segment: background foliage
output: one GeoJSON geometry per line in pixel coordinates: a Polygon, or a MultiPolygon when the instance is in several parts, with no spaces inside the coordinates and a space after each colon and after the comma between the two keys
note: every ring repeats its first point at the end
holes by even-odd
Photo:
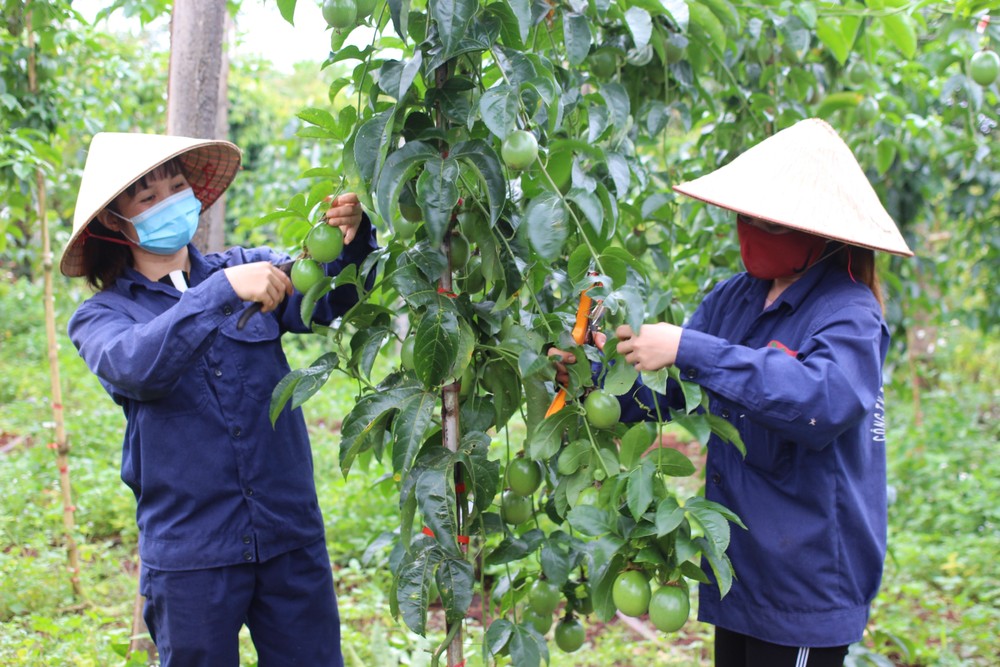
{"type": "MultiPolygon", "coordinates": [[[[423,2],[377,4],[370,48],[340,47],[346,35],[331,32],[333,53],[322,70],[304,65],[291,78],[269,71],[266,62],[235,62],[230,78],[231,138],[245,150],[246,168],[228,198],[233,243],[267,242],[296,250],[313,204],[348,174],[347,187],[377,192],[376,172],[395,174],[384,187],[397,194],[417,163],[391,170],[379,135],[357,133],[381,126],[387,136],[438,140],[428,123],[440,108],[453,125],[447,138],[483,142],[493,153],[516,122],[537,131],[541,147],[540,165],[503,185],[513,196],[501,219],[486,191],[503,168],[478,161],[479,178],[467,180],[460,228],[475,242],[473,265],[503,246],[501,230],[532,229],[520,222],[565,214],[584,222],[561,238],[522,232],[509,237],[519,270],[490,272],[490,300],[504,300],[515,320],[554,343],[569,321],[575,296],[571,276],[538,264],[539,257],[569,270],[562,243],[579,238],[610,265],[635,229],[648,240],[650,252],[623,273],[642,295],[647,316],[681,321],[708,288],[739,266],[729,220],[717,211],[672,199],[668,185],[713,169],[780,127],[814,114],[828,119],[852,146],[919,258],[886,261],[896,345],[887,392],[892,426],[892,552],[865,646],[902,664],[988,664],[996,654],[996,586],[988,577],[997,492],[987,448],[996,440],[995,372],[969,360],[988,347],[998,319],[996,278],[1000,176],[995,152],[999,87],[980,88],[967,77],[967,60],[978,47],[1000,41],[996,22],[981,36],[974,29],[988,2],[686,2],[663,2],[547,4],[440,2],[438,13],[468,7],[473,35],[498,39],[485,58],[460,55],[450,88],[436,92],[423,2]],[[532,57],[508,70],[521,77],[502,82],[501,64],[519,52],[548,53],[559,57],[532,57]],[[409,94],[398,82],[420,52],[409,94]],[[410,18],[405,41],[395,32],[403,15],[410,18]],[[497,244],[484,243],[483,218],[497,244]],[[525,41],[525,6],[533,18],[525,41]],[[588,20],[586,49],[579,19],[588,20]]],[[[0,25],[0,260],[4,268],[0,362],[9,380],[1,391],[0,445],[13,444],[0,463],[6,495],[0,519],[0,660],[6,664],[110,664],[126,637],[132,595],[135,540],[131,499],[117,479],[119,418],[65,340],[61,352],[75,452],[74,472],[89,605],[73,606],[60,570],[60,510],[50,455],[45,388],[33,169],[45,170],[57,247],[68,235],[84,147],[97,129],[158,131],[163,124],[165,61],[160,38],[124,39],[83,23],[68,2],[32,2],[34,23],[23,26],[23,3],[3,0],[6,29],[0,25]],[[36,31],[40,93],[27,93],[26,29],[36,31]]],[[[397,497],[379,465],[340,480],[339,427],[371,381],[399,368],[392,339],[408,325],[374,311],[371,321],[384,329],[361,374],[349,339],[339,340],[343,360],[354,359],[355,386],[338,378],[308,404],[317,452],[317,469],[352,651],[360,664],[420,663],[432,643],[397,626],[386,611],[397,602],[370,539],[398,525],[397,497]],[[348,505],[367,511],[338,516],[348,505]]],[[[668,637],[631,647],[631,632],[613,620],[580,663],[560,654],[556,664],[607,664],[625,654],[628,664],[706,664],[705,630],[691,621],[672,647],[668,637]]],[[[395,198],[369,202],[388,248],[382,269],[415,263],[431,282],[434,250],[413,256],[414,241],[400,238],[395,198]]],[[[434,239],[443,237],[451,208],[427,182],[415,197],[434,239]]],[[[478,362],[499,363],[505,336],[496,321],[481,332],[478,362]]],[[[165,3],[119,2],[114,6],[146,23],[169,8],[165,3]]],[[[58,282],[60,324],[84,295],[77,285],[58,282]]],[[[301,366],[317,358],[330,343],[289,344],[301,366]]],[[[490,461],[506,461],[511,445],[503,433],[490,436],[490,461]]],[[[410,293],[396,282],[375,295],[388,307],[410,293]]],[[[436,384],[451,370],[427,363],[419,374],[436,384]]],[[[508,350],[540,342],[519,332],[507,340],[508,350]]],[[[440,612],[431,611],[429,635],[442,633],[440,612]]],[[[456,274],[459,293],[469,287],[472,269],[456,274]]],[[[856,646],[857,661],[879,661],[876,655],[856,646]]],[[[482,650],[473,627],[468,645],[471,656],[482,650]]],[[[511,424],[515,452],[526,432],[511,424]]],[[[290,17],[295,3],[284,1],[275,9],[290,17]]]]}

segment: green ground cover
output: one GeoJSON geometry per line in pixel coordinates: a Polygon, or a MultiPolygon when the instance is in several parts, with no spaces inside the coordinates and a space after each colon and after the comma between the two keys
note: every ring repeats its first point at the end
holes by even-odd
{"type": "MultiPolygon", "coordinates": [[[[72,443],[71,466],[85,600],[72,598],[62,534],[62,507],[54,452],[45,445],[53,439],[40,287],[21,281],[0,283],[0,514],[0,664],[16,667],[66,665],[123,665],[136,586],[136,539],[132,496],[117,476],[123,417],[82,363],[63,335],[59,354],[68,428],[72,443]]],[[[875,604],[868,638],[852,651],[852,664],[989,666],[1000,660],[1000,589],[994,573],[1000,521],[1000,465],[994,451],[998,438],[998,341],[956,328],[937,332],[941,340],[933,357],[920,361],[919,421],[908,368],[899,365],[887,390],[890,474],[895,500],[890,509],[891,550],[882,591],[875,604]]],[[[337,427],[353,403],[354,387],[337,378],[305,408],[313,436],[320,501],[326,516],[330,552],[336,572],[348,666],[429,665],[432,642],[412,634],[390,617],[388,570],[365,556],[371,540],[394,525],[396,508],[378,466],[355,470],[347,481],[339,473],[337,427]]],[[[568,656],[550,644],[553,666],[711,665],[711,628],[692,620],[677,635],[649,637],[618,620],[600,628],[590,625],[585,650],[568,656]]],[[[299,337],[286,343],[293,365],[307,363],[317,356],[316,341],[299,337]]],[[[481,665],[480,624],[469,622],[467,664],[481,665]]],[[[60,336],[79,295],[57,302],[60,336]]],[[[248,636],[243,643],[244,665],[256,663],[248,636]]]]}

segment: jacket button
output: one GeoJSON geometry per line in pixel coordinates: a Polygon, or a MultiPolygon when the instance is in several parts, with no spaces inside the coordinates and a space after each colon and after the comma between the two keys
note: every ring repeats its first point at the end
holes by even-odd
{"type": "Polygon", "coordinates": [[[254,491],[252,488],[248,487],[245,492],[247,497],[251,497],[254,495],[254,491]]]}
{"type": "Polygon", "coordinates": [[[233,312],[233,307],[229,305],[225,305],[222,310],[223,310],[224,315],[231,315],[233,312]]]}
{"type": "Polygon", "coordinates": [[[245,561],[251,561],[253,558],[252,554],[249,552],[243,552],[243,557],[245,561]]]}
{"type": "Polygon", "coordinates": [[[214,371],[214,375],[217,377],[221,377],[223,375],[223,371],[220,369],[216,368],[214,371]]]}
{"type": "Polygon", "coordinates": [[[721,483],[722,478],[720,474],[718,473],[713,473],[712,477],[711,478],[713,483],[717,485],[721,483]]]}
{"type": "Polygon", "coordinates": [[[724,408],[720,413],[721,417],[725,419],[729,419],[730,417],[730,412],[729,410],[724,408]]]}
{"type": "Polygon", "coordinates": [[[693,379],[697,377],[697,370],[693,368],[691,368],[686,371],[685,372],[685,376],[689,379],[693,379]]]}
{"type": "Polygon", "coordinates": [[[243,538],[242,539],[244,544],[250,544],[252,540],[250,536],[243,536],[243,538]]]}
{"type": "Polygon", "coordinates": [[[242,433],[242,429],[239,427],[234,427],[232,431],[233,436],[236,437],[240,437],[242,433]]]}

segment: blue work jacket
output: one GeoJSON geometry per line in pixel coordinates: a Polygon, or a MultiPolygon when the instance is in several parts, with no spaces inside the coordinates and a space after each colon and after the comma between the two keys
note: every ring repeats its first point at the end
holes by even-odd
{"type": "MultiPolygon", "coordinates": [[[[887,512],[884,414],[882,370],[890,338],[880,307],[867,285],[854,282],[844,269],[827,260],[810,269],[765,310],[764,305],[770,283],[742,273],[716,286],[684,328],[675,362],[681,376],[702,386],[709,394],[711,412],[730,422],[739,432],[748,450],[745,460],[735,447],[713,435],[708,445],[705,496],[737,512],[749,530],[733,527],[729,554],[737,578],[724,600],[714,584],[700,586],[699,620],[783,646],[842,646],[861,640],[870,605],[879,588],[886,546],[887,512]]],[[[638,396],[622,396],[623,422],[650,418],[633,398],[652,406],[649,389],[637,387],[638,396]]]]}
{"type": "MultiPolygon", "coordinates": [[[[279,339],[285,331],[307,332],[299,315],[300,293],[287,297],[276,311],[251,316],[243,330],[236,329],[237,320],[248,305],[237,297],[222,269],[259,260],[278,263],[289,259],[266,248],[234,248],[222,253],[203,255],[188,245],[191,267],[188,290],[181,294],[174,286],[150,280],[131,268],[112,285],[85,301],[70,319],[69,335],[90,369],[123,410],[127,419],[120,475],[136,496],[140,555],[144,565],[161,570],[192,570],[266,560],[324,538],[324,526],[314,487],[312,455],[302,410],[285,408],[272,428],[268,415],[272,389],[290,370],[279,339]]],[[[359,264],[376,246],[374,231],[366,217],[355,239],[326,270],[333,276],[348,264],[359,264]]],[[[317,322],[330,322],[358,301],[357,289],[349,285],[337,288],[318,304],[314,316],[317,322]]]]}

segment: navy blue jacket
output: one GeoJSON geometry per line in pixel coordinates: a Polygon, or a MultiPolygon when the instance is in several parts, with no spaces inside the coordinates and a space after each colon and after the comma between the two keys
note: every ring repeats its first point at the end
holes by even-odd
{"type": "MultiPolygon", "coordinates": [[[[841,646],[861,640],[870,605],[879,588],[886,545],[886,473],[882,368],[889,344],[889,334],[878,303],[867,286],[854,282],[844,270],[828,261],[816,265],[785,291],[769,309],[762,309],[770,283],[742,273],[718,285],[698,308],[682,334],[676,364],[682,376],[700,385],[709,392],[711,412],[731,422],[739,431],[748,451],[746,457],[714,435],[709,443],[706,470],[706,497],[736,511],[749,530],[734,528],[728,553],[737,576],[729,594],[721,600],[716,586],[701,585],[699,620],[774,643],[795,646],[841,646]]],[[[649,418],[630,398],[623,398],[623,422],[649,418]]],[[[649,390],[641,387],[639,399],[652,406],[649,390]]]]}
{"type": "MultiPolygon", "coordinates": [[[[311,450],[302,411],[285,408],[273,428],[267,416],[272,389],[290,370],[279,340],[284,331],[307,332],[299,316],[300,293],[286,299],[276,311],[253,315],[241,332],[235,324],[247,304],[238,299],[222,269],[256,261],[282,262],[288,258],[265,248],[232,250],[203,256],[191,245],[189,289],[182,294],[171,285],[151,281],[131,268],[111,286],[85,301],[69,321],[69,335],[85,361],[126,415],[121,475],[136,496],[140,555],[144,565],[161,570],[192,570],[265,560],[324,538],[324,526],[315,491],[311,450]]],[[[333,276],[349,263],[358,264],[376,247],[374,231],[366,217],[355,240],[326,269],[333,276]]],[[[331,322],[357,301],[357,289],[349,285],[333,290],[317,307],[314,317],[319,322],[331,322]]]]}

